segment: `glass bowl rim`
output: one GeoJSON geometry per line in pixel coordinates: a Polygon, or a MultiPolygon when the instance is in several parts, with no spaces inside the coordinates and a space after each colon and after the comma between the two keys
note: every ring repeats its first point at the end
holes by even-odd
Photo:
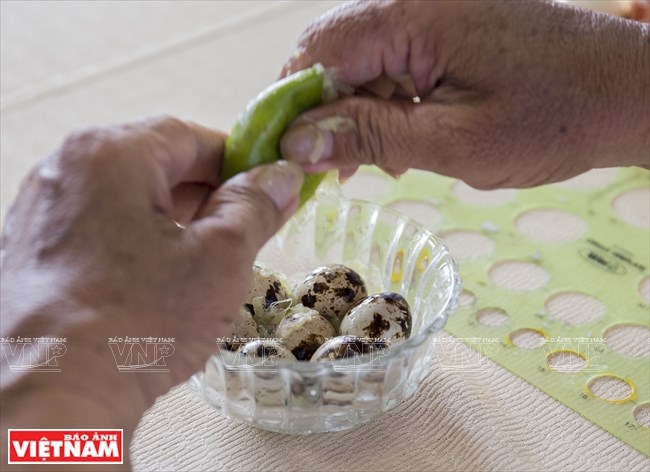
{"type": "MultiPolygon", "coordinates": [[[[458,264],[445,242],[426,226],[403,213],[388,207],[361,199],[348,199],[339,195],[334,197],[321,194],[307,203],[305,207],[312,208],[326,198],[330,199],[347,210],[354,205],[360,205],[376,212],[383,212],[393,215],[406,224],[410,224],[441,248],[448,259],[451,270],[451,292],[444,309],[428,324],[420,329],[415,336],[410,337],[405,341],[390,347],[390,352],[384,357],[389,358],[397,357],[401,352],[413,350],[428,340],[433,333],[443,329],[451,313],[457,308],[460,293],[462,289],[462,281],[460,277],[458,264]]],[[[336,367],[344,364],[346,359],[333,360],[316,362],[277,360],[273,365],[263,371],[269,372],[290,371],[316,374],[337,371],[336,367]]],[[[228,365],[218,358],[224,354],[228,356],[236,356],[236,351],[232,352],[222,349],[222,353],[215,353],[210,356],[210,360],[222,363],[225,369],[229,370],[228,365]]],[[[370,358],[371,354],[365,354],[357,358],[362,361],[370,358]]],[[[247,370],[255,366],[237,366],[237,370],[247,370]]],[[[363,369],[350,368],[350,370],[363,371],[363,369]]],[[[287,229],[286,224],[278,234],[287,229]]],[[[303,208],[299,213],[308,211],[303,208]]],[[[258,366],[255,370],[260,370],[258,366]]]]}

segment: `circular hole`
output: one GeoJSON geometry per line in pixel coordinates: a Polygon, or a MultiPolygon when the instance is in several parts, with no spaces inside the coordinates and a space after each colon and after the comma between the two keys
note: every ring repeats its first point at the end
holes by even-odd
{"type": "Polygon", "coordinates": [[[515,225],[521,234],[528,237],[533,240],[550,243],[557,243],[573,241],[579,239],[586,231],[586,223],[579,217],[571,213],[565,211],[554,209],[538,209],[525,212],[519,215],[515,221],[515,225]]]}
{"type": "Polygon", "coordinates": [[[539,289],[545,286],[548,282],[550,278],[549,274],[542,268],[536,264],[524,261],[503,261],[492,266],[489,271],[489,276],[493,283],[505,289],[516,291],[531,291],[539,289]]]}
{"type": "Polygon", "coordinates": [[[559,182],[555,184],[556,186],[578,190],[584,190],[601,189],[607,187],[615,181],[620,170],[616,168],[608,168],[606,169],[594,169],[565,181],[559,182]]]}
{"type": "Polygon", "coordinates": [[[509,319],[508,314],[504,311],[498,308],[485,308],[477,311],[476,317],[478,322],[485,326],[492,327],[497,327],[505,325],[509,319]]]}
{"type": "Polygon", "coordinates": [[[459,306],[470,306],[474,304],[476,300],[475,295],[471,292],[463,289],[459,296],[459,306]]]}
{"type": "Polygon", "coordinates": [[[453,231],[442,234],[441,237],[448,246],[452,254],[459,260],[475,260],[489,255],[495,250],[495,244],[492,239],[480,233],[471,231],[460,231],[453,231]]]}
{"type": "Polygon", "coordinates": [[[547,357],[547,363],[552,370],[562,373],[572,373],[577,372],[585,368],[587,364],[586,359],[577,352],[563,350],[550,353],[547,357]]]}
{"type": "Polygon", "coordinates": [[[530,328],[523,328],[512,332],[509,336],[510,342],[517,347],[525,349],[535,349],[541,347],[546,341],[546,336],[541,331],[530,328]]]}
{"type": "Polygon", "coordinates": [[[650,276],[648,276],[640,282],[638,289],[641,296],[641,297],[646,304],[650,305],[650,276]]]}
{"type": "Polygon", "coordinates": [[[562,292],[554,295],[547,299],[545,306],[551,317],[566,323],[575,324],[582,324],[595,322],[602,318],[606,312],[606,307],[601,301],[589,295],[578,292],[562,292]]]}
{"type": "Polygon", "coordinates": [[[605,341],[608,347],[614,351],[625,356],[634,357],[650,357],[650,329],[641,325],[627,324],[620,324],[611,327],[606,330],[604,334],[605,341]]]}
{"type": "Polygon", "coordinates": [[[471,187],[459,180],[453,185],[452,190],[453,195],[461,201],[470,204],[480,206],[495,206],[502,205],[511,201],[516,197],[517,191],[513,189],[504,189],[485,191],[478,190],[471,187]]]}
{"type": "Polygon", "coordinates": [[[635,419],[639,424],[645,428],[650,428],[650,403],[645,403],[637,406],[633,411],[633,415],[635,419]]]}
{"type": "Polygon", "coordinates": [[[612,205],[614,212],[619,219],[631,225],[647,229],[650,225],[650,189],[646,188],[639,188],[627,191],[619,195],[613,200],[612,205]]]}
{"type": "Polygon", "coordinates": [[[617,376],[611,375],[604,375],[592,379],[588,384],[589,391],[596,397],[604,401],[611,402],[623,402],[631,399],[634,392],[634,388],[630,382],[617,376]]]}
{"type": "Polygon", "coordinates": [[[358,171],[341,186],[343,192],[346,197],[350,199],[356,199],[371,200],[387,193],[390,189],[392,183],[388,177],[363,171],[358,171]]]}
{"type": "Polygon", "coordinates": [[[440,221],[442,216],[438,209],[432,204],[425,201],[407,200],[393,201],[388,206],[393,209],[400,212],[425,225],[432,226],[436,225],[440,221]]]}

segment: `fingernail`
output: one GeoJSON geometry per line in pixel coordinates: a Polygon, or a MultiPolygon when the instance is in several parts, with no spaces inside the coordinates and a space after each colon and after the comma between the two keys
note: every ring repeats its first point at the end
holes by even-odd
{"type": "Polygon", "coordinates": [[[315,123],[303,123],[290,128],[284,135],[281,141],[281,153],[285,159],[304,164],[315,163],[325,158],[325,140],[331,141],[331,134],[329,131],[320,129],[315,123]]]}
{"type": "Polygon", "coordinates": [[[356,123],[351,118],[340,116],[332,116],[318,121],[301,123],[290,128],[284,135],[281,141],[281,152],[284,158],[304,165],[316,163],[331,157],[333,149],[335,133],[343,133],[356,130],[356,123]]]}
{"type": "Polygon", "coordinates": [[[343,168],[338,170],[338,180],[341,185],[348,181],[356,172],[358,168],[354,167],[355,168],[343,168]]]}
{"type": "Polygon", "coordinates": [[[254,181],[273,201],[280,210],[285,210],[297,198],[304,179],[303,171],[298,164],[281,160],[271,165],[261,166],[255,170],[254,181]]]}
{"type": "Polygon", "coordinates": [[[396,169],[390,168],[383,168],[384,172],[391,177],[396,180],[399,181],[401,177],[408,169],[409,168],[400,168],[396,169]]]}

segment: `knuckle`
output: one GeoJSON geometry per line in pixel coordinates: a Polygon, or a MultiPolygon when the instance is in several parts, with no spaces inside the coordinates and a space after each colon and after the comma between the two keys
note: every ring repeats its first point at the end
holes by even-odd
{"type": "Polygon", "coordinates": [[[182,133],[188,131],[188,126],[186,122],[171,115],[163,114],[164,115],[159,115],[146,119],[144,123],[146,127],[150,128],[157,131],[167,133],[182,133]]]}
{"type": "Polygon", "coordinates": [[[390,150],[395,148],[394,145],[395,138],[399,128],[396,118],[392,110],[379,110],[368,100],[359,100],[355,109],[355,118],[358,124],[358,130],[356,134],[356,151],[359,156],[359,160],[365,163],[376,165],[383,168],[391,166],[391,161],[390,150]]]}
{"type": "Polygon", "coordinates": [[[247,240],[251,237],[248,229],[241,219],[232,218],[220,226],[217,234],[220,242],[227,248],[231,249],[247,245],[247,240]]]}
{"type": "Polygon", "coordinates": [[[348,103],[351,117],[355,125],[352,133],[347,134],[348,139],[341,140],[338,144],[342,147],[342,154],[346,156],[348,160],[362,164],[370,164],[374,163],[373,154],[373,131],[369,129],[371,123],[367,108],[362,101],[354,97],[350,97],[348,103]]]}
{"type": "Polygon", "coordinates": [[[161,137],[166,136],[173,140],[185,137],[185,135],[190,134],[190,129],[187,123],[170,115],[156,115],[158,116],[148,117],[138,121],[124,124],[120,126],[123,133],[123,139],[132,142],[137,142],[146,145],[157,144],[161,137]]]}
{"type": "Polygon", "coordinates": [[[87,128],[76,131],[66,137],[59,151],[56,155],[59,164],[63,169],[76,168],[80,166],[101,162],[113,156],[118,146],[118,141],[114,130],[110,128],[97,128],[87,128]]]}
{"type": "Polygon", "coordinates": [[[280,212],[270,198],[257,187],[243,187],[235,186],[232,190],[237,202],[239,208],[238,215],[241,217],[239,223],[244,234],[242,239],[249,247],[258,244],[261,238],[265,238],[275,229],[280,218],[280,212]]]}
{"type": "Polygon", "coordinates": [[[231,207],[225,218],[220,218],[218,230],[215,234],[221,244],[228,248],[239,247],[255,250],[269,237],[279,224],[280,216],[279,212],[273,203],[259,190],[245,186],[232,184],[219,190],[219,198],[214,203],[215,211],[209,212],[219,214],[219,207],[231,207]]]}
{"type": "Polygon", "coordinates": [[[137,129],[134,138],[149,146],[153,154],[163,163],[171,161],[174,157],[174,150],[178,149],[180,145],[188,148],[183,150],[183,154],[192,155],[196,154],[198,147],[198,143],[196,137],[188,123],[175,117],[168,115],[161,115],[145,119],[137,129]]]}
{"type": "Polygon", "coordinates": [[[207,241],[207,251],[212,253],[214,257],[224,261],[225,265],[232,271],[236,271],[240,267],[245,266],[249,266],[253,263],[254,255],[257,251],[250,251],[252,238],[251,230],[242,219],[231,218],[226,221],[220,222],[212,234],[211,238],[207,241]]]}
{"type": "Polygon", "coordinates": [[[339,64],[346,53],[346,48],[340,48],[341,44],[350,45],[366,32],[372,28],[372,22],[373,8],[366,5],[348,2],[328,11],[316,19],[300,34],[297,43],[302,56],[309,58],[311,63],[318,62],[339,64]]]}

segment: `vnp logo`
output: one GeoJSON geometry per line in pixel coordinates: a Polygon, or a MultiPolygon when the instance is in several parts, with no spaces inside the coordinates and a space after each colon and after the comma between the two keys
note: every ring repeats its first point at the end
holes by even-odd
{"type": "Polygon", "coordinates": [[[120,372],[168,372],[169,369],[166,363],[166,358],[170,357],[175,351],[174,344],[175,338],[156,338],[152,337],[142,338],[132,338],[128,336],[124,338],[118,337],[114,338],[110,338],[108,343],[116,363],[117,367],[120,372]]]}
{"type": "Polygon", "coordinates": [[[61,372],[60,359],[67,353],[66,338],[59,338],[37,337],[32,338],[19,336],[15,338],[11,337],[0,338],[0,349],[4,358],[7,362],[11,371],[16,372],[32,371],[51,372],[61,372]]]}

